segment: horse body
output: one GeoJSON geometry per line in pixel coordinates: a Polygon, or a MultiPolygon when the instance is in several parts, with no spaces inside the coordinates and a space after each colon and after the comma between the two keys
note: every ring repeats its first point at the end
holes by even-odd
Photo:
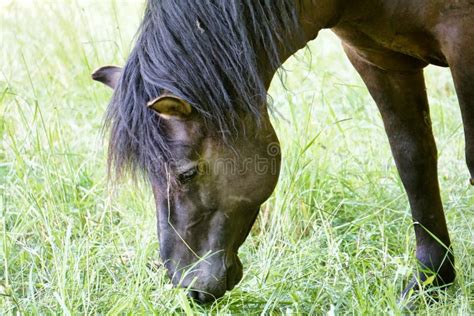
{"type": "MultiPolygon", "coordinates": [[[[253,99],[257,104],[239,108],[229,100],[233,116],[237,118],[235,137],[227,138],[222,135],[228,132],[221,124],[213,125],[207,121],[213,108],[199,103],[217,101],[211,98],[195,100],[190,90],[191,79],[173,86],[177,78],[147,64],[150,60],[155,64],[168,62],[148,55],[143,58],[136,52],[157,38],[147,36],[149,19],[161,18],[163,23],[157,27],[171,33],[176,26],[167,27],[166,5],[173,6],[178,12],[173,18],[187,17],[192,20],[186,27],[196,27],[196,32],[186,33],[189,38],[161,44],[168,50],[181,53],[180,60],[193,57],[192,49],[185,46],[196,36],[202,36],[204,43],[232,31],[232,22],[245,32],[230,34],[236,38],[246,33],[250,40],[240,48],[226,51],[221,47],[198,47],[199,62],[208,57],[211,68],[222,59],[227,61],[213,76],[224,74],[219,83],[224,92],[247,89],[241,82],[232,82],[231,76],[225,76],[226,69],[242,70],[237,51],[250,55],[245,65],[251,68],[249,76],[240,75],[240,80],[262,80],[256,84],[267,88],[278,66],[298,49],[317,36],[321,29],[330,28],[341,38],[345,52],[364,81],[380,110],[398,170],[408,195],[413,215],[417,245],[417,257],[422,267],[436,274],[435,285],[450,284],[455,279],[454,260],[439,190],[437,175],[437,151],[432,131],[423,68],[430,64],[451,68],[461,107],[465,131],[467,165],[474,180],[474,44],[474,2],[469,0],[452,1],[368,0],[347,1],[339,0],[325,0],[231,1],[207,8],[208,19],[203,15],[193,16],[189,6],[180,11],[179,5],[193,6],[191,1],[173,5],[171,1],[157,2],[150,0],[141,39],[120,79],[116,76],[118,69],[104,68],[95,73],[95,78],[117,89],[109,111],[120,111],[112,118],[112,149],[127,154],[147,142],[153,147],[154,139],[139,139],[141,131],[129,135],[137,125],[137,118],[121,121],[133,111],[141,113],[139,122],[148,129],[159,128],[154,137],[167,136],[171,145],[167,147],[168,167],[165,177],[169,184],[151,180],[156,200],[161,252],[174,283],[193,288],[192,296],[203,302],[213,300],[238,283],[242,275],[242,267],[237,255],[238,249],[247,236],[262,203],[268,198],[277,182],[280,155],[271,149],[279,144],[269,120],[266,106],[259,98],[253,99]],[[283,30],[280,23],[292,24],[296,18],[300,32],[291,34],[283,30]],[[131,101],[156,98],[149,91],[165,95],[148,103],[129,105],[131,101]],[[199,267],[184,277],[180,272],[193,264],[199,267]],[[127,143],[116,139],[117,130],[124,132],[120,136],[132,139],[127,143]],[[198,160],[205,162],[206,172],[199,173],[198,160]],[[271,31],[261,20],[273,26],[275,34],[267,35],[271,31]],[[176,186],[170,185],[176,179],[186,180],[176,186]],[[218,20],[221,15],[228,18],[222,25],[218,20]],[[254,65],[259,76],[251,77],[254,65]],[[223,161],[232,163],[231,170],[227,169],[223,161]],[[203,259],[206,253],[218,254],[203,259]]],[[[421,272],[406,289],[416,288],[428,275],[421,272]]],[[[174,56],[164,55],[175,63],[174,56]]],[[[241,104],[252,99],[241,98],[241,104]]],[[[220,108],[214,108],[221,117],[220,108]]]]}

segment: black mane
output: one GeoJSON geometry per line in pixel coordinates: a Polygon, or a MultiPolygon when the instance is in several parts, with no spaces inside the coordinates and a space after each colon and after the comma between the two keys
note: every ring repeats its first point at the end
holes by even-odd
{"type": "Polygon", "coordinates": [[[158,180],[163,174],[165,163],[171,159],[166,137],[159,117],[146,107],[147,102],[162,94],[165,90],[188,101],[202,116],[209,127],[221,131],[226,138],[238,122],[237,112],[245,111],[253,114],[259,120],[259,106],[266,101],[266,92],[259,68],[264,60],[274,71],[281,64],[279,47],[285,47],[284,41],[298,32],[299,25],[294,0],[149,0],[135,46],[124,68],[123,74],[107,111],[106,124],[111,133],[109,148],[109,168],[118,175],[131,171],[143,170],[154,180],[158,180]],[[256,52],[265,52],[265,56],[257,56],[256,52]]]}

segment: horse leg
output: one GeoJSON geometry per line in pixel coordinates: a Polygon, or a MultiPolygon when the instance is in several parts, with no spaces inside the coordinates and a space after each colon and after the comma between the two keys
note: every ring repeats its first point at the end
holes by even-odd
{"type": "Polygon", "coordinates": [[[472,44],[474,41],[474,31],[470,25],[461,25],[456,28],[451,28],[452,32],[443,33],[446,37],[443,45],[443,49],[451,69],[461,109],[464,127],[465,138],[466,160],[471,177],[471,184],[474,185],[474,47],[472,44]]]}
{"type": "Polygon", "coordinates": [[[437,150],[432,131],[429,113],[429,108],[422,68],[408,71],[391,71],[383,70],[361,58],[354,49],[346,46],[345,50],[350,60],[363,79],[380,110],[396,164],[404,186],[408,195],[413,217],[416,240],[416,255],[421,267],[419,276],[414,279],[404,291],[403,296],[411,289],[418,290],[420,284],[426,285],[431,281],[431,285],[445,285],[453,282],[455,277],[454,260],[450,246],[450,240],[442,205],[437,174],[437,150]]]}

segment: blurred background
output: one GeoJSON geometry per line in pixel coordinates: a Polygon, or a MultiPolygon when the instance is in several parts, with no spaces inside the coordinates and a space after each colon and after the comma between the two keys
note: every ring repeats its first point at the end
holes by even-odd
{"type": "MultiPolygon", "coordinates": [[[[106,173],[107,134],[102,131],[103,116],[112,91],[89,79],[93,69],[106,64],[123,65],[131,48],[144,8],[144,1],[118,0],[62,0],[54,1],[0,0],[0,204],[0,313],[49,314],[197,313],[356,314],[400,313],[397,297],[415,267],[413,230],[407,200],[393,162],[379,114],[363,83],[344,55],[338,39],[327,30],[287,62],[270,88],[270,102],[274,104],[273,120],[282,145],[284,164],[279,184],[273,196],[263,207],[259,218],[241,252],[245,270],[244,279],[237,288],[213,305],[199,306],[186,299],[186,291],[172,288],[159,259],[153,200],[147,184],[128,181],[115,185],[108,183],[106,173]]],[[[464,162],[464,147],[460,113],[449,70],[429,67],[426,71],[433,123],[439,151],[440,183],[457,261],[458,277],[455,285],[430,306],[421,295],[421,311],[428,313],[471,314],[474,306],[474,190],[468,186],[469,175],[464,162]]]]}

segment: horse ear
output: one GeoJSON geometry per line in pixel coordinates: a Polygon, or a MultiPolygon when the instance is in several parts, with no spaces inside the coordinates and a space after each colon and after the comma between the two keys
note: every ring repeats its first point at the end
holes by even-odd
{"type": "Polygon", "coordinates": [[[92,75],[92,79],[96,81],[98,81],[108,86],[113,89],[115,89],[122,73],[122,69],[121,67],[113,66],[104,66],[94,71],[92,75]]]}
{"type": "Polygon", "coordinates": [[[152,109],[165,118],[176,117],[183,118],[189,116],[192,112],[192,108],[190,104],[184,100],[178,97],[171,95],[167,94],[159,97],[151,101],[147,104],[148,108],[152,109]]]}

